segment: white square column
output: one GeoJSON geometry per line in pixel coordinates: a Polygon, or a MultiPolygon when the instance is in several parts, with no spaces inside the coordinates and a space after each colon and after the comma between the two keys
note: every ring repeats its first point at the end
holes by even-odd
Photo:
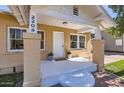
{"type": "Polygon", "coordinates": [[[98,28],[96,28],[95,31],[95,39],[97,39],[101,40],[101,30],[98,28]]]}

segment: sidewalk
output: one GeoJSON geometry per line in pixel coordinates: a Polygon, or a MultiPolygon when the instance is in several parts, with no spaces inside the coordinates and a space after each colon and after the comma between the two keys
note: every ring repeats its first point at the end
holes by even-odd
{"type": "Polygon", "coordinates": [[[105,56],[104,54],[105,60],[104,58],[105,62],[103,63],[107,64],[112,63],[117,61],[124,60],[124,53],[120,53],[110,52],[105,52],[105,56]]]}

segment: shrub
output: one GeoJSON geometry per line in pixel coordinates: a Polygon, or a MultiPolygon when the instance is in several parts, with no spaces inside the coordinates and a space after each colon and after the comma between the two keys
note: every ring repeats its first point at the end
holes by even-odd
{"type": "Polygon", "coordinates": [[[53,56],[53,53],[52,52],[47,55],[49,56],[53,56]]]}

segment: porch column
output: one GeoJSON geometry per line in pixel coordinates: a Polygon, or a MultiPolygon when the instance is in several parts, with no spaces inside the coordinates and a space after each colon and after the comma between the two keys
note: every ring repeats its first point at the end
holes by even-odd
{"type": "Polygon", "coordinates": [[[96,28],[95,31],[95,39],[101,39],[101,32],[99,28],[96,28]]]}
{"type": "Polygon", "coordinates": [[[29,29],[28,32],[24,33],[23,37],[24,39],[24,53],[23,60],[24,64],[23,62],[24,66],[24,77],[23,86],[25,87],[29,87],[40,86],[40,45],[41,35],[37,34],[37,25],[36,14],[31,12],[30,15],[29,29]]]}
{"type": "Polygon", "coordinates": [[[105,44],[104,40],[100,40],[96,39],[97,40],[93,40],[93,53],[92,57],[93,63],[94,61],[97,65],[97,69],[100,73],[101,72],[104,70],[104,42],[105,44]]]}

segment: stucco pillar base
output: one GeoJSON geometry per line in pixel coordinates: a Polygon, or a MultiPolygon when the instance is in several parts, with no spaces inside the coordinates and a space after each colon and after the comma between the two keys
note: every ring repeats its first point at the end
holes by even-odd
{"type": "Polygon", "coordinates": [[[103,40],[93,40],[93,54],[92,59],[93,57],[93,62],[95,62],[96,63],[98,68],[96,69],[100,72],[104,71],[104,45],[105,41],[103,40]]]}
{"type": "Polygon", "coordinates": [[[24,33],[23,37],[24,39],[24,55],[23,59],[24,57],[23,63],[24,61],[23,65],[24,63],[24,77],[23,86],[26,87],[31,87],[40,86],[40,44],[41,36],[40,34],[28,33],[24,33]]]}
{"type": "Polygon", "coordinates": [[[24,81],[23,83],[23,87],[40,87],[40,81],[39,80],[37,81],[27,81],[29,82],[24,81]]]}

